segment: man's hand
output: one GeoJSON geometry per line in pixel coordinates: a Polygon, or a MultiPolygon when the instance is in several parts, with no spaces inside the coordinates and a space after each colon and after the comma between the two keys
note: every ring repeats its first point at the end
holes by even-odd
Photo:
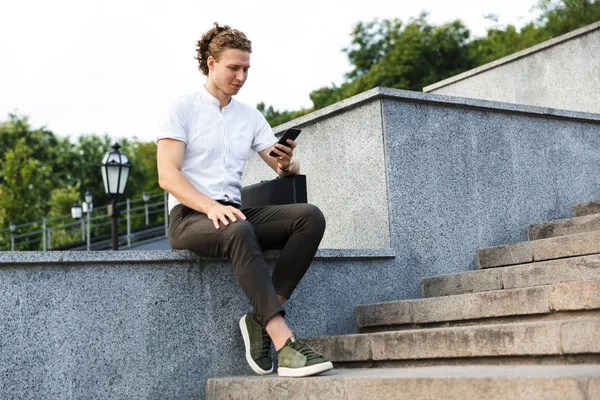
{"type": "Polygon", "coordinates": [[[287,139],[288,146],[283,145],[279,144],[274,145],[273,150],[275,153],[279,155],[277,165],[279,169],[283,170],[287,169],[290,165],[293,155],[293,151],[297,146],[295,142],[291,139],[287,139]]]}
{"type": "Polygon", "coordinates": [[[212,201],[206,213],[208,218],[212,220],[216,229],[220,229],[219,221],[221,221],[225,226],[229,225],[229,221],[236,222],[238,217],[243,220],[247,220],[245,216],[241,211],[234,207],[230,206],[225,206],[221,204],[216,201],[212,201]]]}

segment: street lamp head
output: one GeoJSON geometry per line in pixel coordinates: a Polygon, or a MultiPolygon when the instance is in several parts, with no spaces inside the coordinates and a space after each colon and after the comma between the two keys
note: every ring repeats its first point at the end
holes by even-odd
{"type": "Polygon", "coordinates": [[[119,151],[120,146],[117,142],[112,147],[112,151],[108,152],[103,159],[101,166],[104,185],[106,193],[114,197],[124,193],[128,178],[130,169],[132,166],[127,157],[127,156],[119,151]]]}
{"type": "Polygon", "coordinates": [[[85,199],[85,201],[86,203],[91,204],[93,200],[92,194],[91,193],[88,188],[88,191],[87,189],[84,195],[85,199]]]}
{"type": "Polygon", "coordinates": [[[142,197],[144,202],[147,203],[150,199],[150,194],[146,191],[144,191],[142,197]]]}
{"type": "Polygon", "coordinates": [[[86,214],[91,213],[93,209],[93,198],[91,193],[88,188],[84,194],[85,200],[82,204],[83,213],[86,214]]]}
{"type": "Polygon", "coordinates": [[[82,208],[80,205],[78,200],[76,200],[71,210],[72,218],[75,219],[80,219],[82,216],[82,208]]]}
{"type": "Polygon", "coordinates": [[[16,226],[12,219],[11,219],[9,223],[9,229],[11,233],[14,233],[16,230],[16,226]]]}

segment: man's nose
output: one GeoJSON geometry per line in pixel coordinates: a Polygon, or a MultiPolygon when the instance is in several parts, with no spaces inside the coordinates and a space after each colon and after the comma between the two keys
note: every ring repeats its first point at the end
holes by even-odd
{"type": "Polygon", "coordinates": [[[244,82],[245,81],[247,77],[247,73],[242,70],[239,70],[236,75],[236,79],[240,81],[240,82],[244,82]]]}

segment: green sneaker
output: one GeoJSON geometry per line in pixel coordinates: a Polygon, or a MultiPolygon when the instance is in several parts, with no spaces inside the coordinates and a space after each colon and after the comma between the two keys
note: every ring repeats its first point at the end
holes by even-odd
{"type": "Polygon", "coordinates": [[[320,354],[316,352],[307,344],[298,340],[293,335],[277,353],[278,361],[278,375],[288,377],[303,377],[318,374],[333,369],[333,365],[320,354]]]}
{"type": "Polygon", "coordinates": [[[273,361],[271,357],[271,346],[272,342],[264,327],[257,321],[255,314],[251,312],[245,315],[240,319],[239,324],[245,345],[246,355],[246,359],[251,368],[259,375],[265,375],[273,372],[273,361]]]}

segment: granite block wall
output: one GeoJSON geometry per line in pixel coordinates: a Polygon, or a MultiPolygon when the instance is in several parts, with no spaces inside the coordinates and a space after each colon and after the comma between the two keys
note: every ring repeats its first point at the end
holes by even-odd
{"type": "MultiPolygon", "coordinates": [[[[140,399],[151,400],[182,399],[204,399],[204,381],[211,376],[254,374],[246,363],[238,319],[249,310],[249,305],[236,282],[230,265],[225,260],[205,259],[183,251],[130,251],[126,252],[52,252],[52,257],[38,253],[0,254],[0,398],[8,400],[140,399]]],[[[300,337],[354,330],[353,304],[372,301],[371,293],[358,288],[377,287],[381,297],[394,298],[394,286],[378,287],[380,282],[394,279],[393,253],[376,251],[358,253],[321,252],[299,287],[287,304],[287,321],[300,337]]]]}
{"type": "MultiPolygon", "coordinates": [[[[321,248],[390,248],[389,227],[389,216],[386,179],[383,128],[381,116],[381,102],[376,100],[363,103],[355,103],[351,106],[337,111],[330,110],[323,118],[313,118],[303,121],[297,120],[276,129],[281,133],[286,127],[297,126],[303,130],[296,141],[298,145],[294,153],[301,163],[301,170],[307,177],[308,201],[318,206],[323,212],[328,222],[321,248]]],[[[269,169],[258,155],[252,153],[245,169],[243,183],[248,184],[275,178],[275,173],[269,169]]]]}
{"type": "MultiPolygon", "coordinates": [[[[476,249],[527,240],[526,224],[570,217],[573,204],[600,197],[600,185],[596,177],[600,167],[600,115],[577,113],[442,96],[429,97],[433,102],[414,101],[425,98],[406,92],[382,89],[391,95],[383,99],[383,114],[388,167],[388,181],[391,216],[392,246],[396,253],[396,262],[407,282],[415,282],[419,277],[476,269],[476,249]]],[[[417,295],[410,285],[402,287],[401,292],[411,297],[417,295]]]]}

